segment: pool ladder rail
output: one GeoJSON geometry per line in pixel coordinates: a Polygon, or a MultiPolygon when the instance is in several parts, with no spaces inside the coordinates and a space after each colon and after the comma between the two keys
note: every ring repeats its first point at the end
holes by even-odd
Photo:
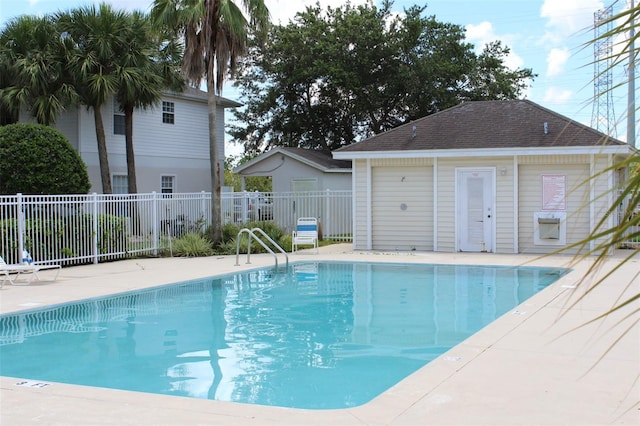
{"type": "Polygon", "coordinates": [[[253,238],[266,250],[274,256],[275,260],[275,266],[278,267],[278,258],[276,253],[267,245],[264,242],[260,237],[261,236],[266,239],[283,254],[285,255],[286,263],[286,267],[288,267],[288,253],[280,246],[260,228],[256,228],[251,229],[247,228],[242,228],[237,235],[236,242],[237,240],[236,259],[235,266],[239,266],[240,238],[241,234],[246,233],[249,235],[247,258],[246,264],[250,264],[251,244],[253,238]],[[257,232],[260,236],[256,235],[257,232]]]}

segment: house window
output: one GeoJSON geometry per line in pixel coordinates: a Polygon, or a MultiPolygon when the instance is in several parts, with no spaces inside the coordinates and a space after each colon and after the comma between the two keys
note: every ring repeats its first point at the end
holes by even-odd
{"type": "Polygon", "coordinates": [[[112,175],[112,190],[113,194],[128,194],[128,175],[112,175]]]}
{"type": "Polygon", "coordinates": [[[174,102],[164,101],[162,101],[162,122],[165,123],[170,124],[174,124],[175,122],[175,106],[174,102]]]}
{"type": "Polygon", "coordinates": [[[174,192],[175,186],[174,188],[175,182],[175,176],[170,176],[164,175],[166,176],[161,176],[161,193],[165,194],[172,193],[174,192]]]}
{"type": "Polygon", "coordinates": [[[116,99],[114,97],[113,109],[114,107],[113,122],[113,135],[125,135],[125,115],[116,99]]]}
{"type": "Polygon", "coordinates": [[[318,190],[318,183],[317,179],[311,178],[293,178],[292,181],[292,192],[303,192],[314,191],[318,190]]]}

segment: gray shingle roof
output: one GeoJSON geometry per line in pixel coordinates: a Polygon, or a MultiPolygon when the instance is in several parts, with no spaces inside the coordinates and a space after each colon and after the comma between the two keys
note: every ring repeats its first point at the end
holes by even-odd
{"type": "MultiPolygon", "coordinates": [[[[192,99],[196,99],[205,103],[208,101],[208,96],[207,92],[187,85],[184,88],[183,92],[167,92],[174,96],[188,98],[192,99]]],[[[228,99],[221,96],[217,96],[217,104],[225,108],[229,108],[240,107],[244,104],[242,104],[233,100],[228,99]]]]}
{"type": "Polygon", "coordinates": [[[465,149],[502,148],[541,148],[565,146],[570,147],[581,147],[609,145],[627,145],[623,142],[615,139],[607,138],[604,134],[545,108],[528,100],[511,100],[507,101],[479,101],[467,102],[432,115],[422,118],[354,144],[339,149],[334,152],[361,152],[384,151],[465,149]]]}
{"type": "Polygon", "coordinates": [[[292,147],[276,147],[233,169],[234,173],[238,173],[242,174],[245,170],[249,170],[256,165],[269,158],[278,154],[285,155],[296,160],[307,164],[324,172],[350,172],[352,165],[351,160],[338,160],[333,158],[331,152],[292,147]]]}
{"type": "Polygon", "coordinates": [[[351,160],[339,160],[333,159],[330,152],[291,147],[281,147],[280,149],[294,156],[298,156],[318,165],[321,169],[351,169],[352,165],[351,160]]]}

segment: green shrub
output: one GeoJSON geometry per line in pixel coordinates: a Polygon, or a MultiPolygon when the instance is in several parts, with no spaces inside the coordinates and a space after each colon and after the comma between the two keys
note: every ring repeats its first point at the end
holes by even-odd
{"type": "MultiPolygon", "coordinates": [[[[44,219],[29,219],[25,221],[26,238],[23,245],[30,251],[35,251],[36,244],[39,253],[46,259],[62,259],[86,255],[94,255],[84,251],[93,246],[93,216],[83,214],[73,222],[80,226],[67,226],[68,217],[63,216],[44,219]]],[[[115,247],[126,247],[126,218],[113,215],[98,215],[98,248],[99,254],[113,252],[115,247]]],[[[8,243],[2,245],[15,252],[18,250],[17,231],[17,219],[7,219],[0,222],[0,238],[8,243]]],[[[85,259],[76,263],[88,263],[93,259],[85,259]]],[[[118,257],[113,255],[110,259],[118,257]]],[[[8,257],[8,253],[3,254],[8,257]]]]}
{"type": "MultiPolygon", "coordinates": [[[[280,246],[286,251],[291,251],[291,237],[280,227],[275,222],[269,221],[256,221],[246,223],[240,226],[230,223],[223,225],[223,243],[216,249],[216,253],[225,255],[236,254],[237,246],[237,237],[240,230],[244,228],[253,229],[257,227],[261,229],[280,246]]],[[[248,234],[244,233],[240,237],[240,254],[246,254],[248,250],[248,242],[249,238],[248,234]]],[[[257,242],[253,240],[251,246],[251,253],[266,253],[267,251],[257,242]]],[[[275,252],[279,252],[267,239],[261,238],[265,244],[271,248],[275,252]]]]}
{"type": "MultiPolygon", "coordinates": [[[[113,252],[116,247],[122,247],[124,243],[126,249],[127,235],[127,218],[121,216],[106,214],[98,215],[98,248],[100,253],[113,252]]],[[[85,221],[91,220],[91,215],[85,215],[85,221]]]]}
{"type": "Polygon", "coordinates": [[[186,257],[190,257],[209,256],[213,254],[213,251],[210,243],[204,236],[199,233],[188,233],[173,241],[172,246],[172,251],[175,256],[186,257]]]}
{"type": "Polygon", "coordinates": [[[77,152],[62,133],[50,127],[36,124],[19,123],[0,127],[0,194],[86,194],[91,188],[86,166],[77,152]]]}

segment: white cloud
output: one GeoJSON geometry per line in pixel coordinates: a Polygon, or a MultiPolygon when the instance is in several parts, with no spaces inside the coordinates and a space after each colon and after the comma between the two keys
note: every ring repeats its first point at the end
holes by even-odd
{"type": "Polygon", "coordinates": [[[573,94],[571,90],[554,87],[549,87],[545,92],[544,99],[543,97],[544,102],[557,105],[561,105],[564,104],[572,98],[573,94]]]}
{"type": "Polygon", "coordinates": [[[523,59],[513,51],[510,41],[511,37],[507,35],[497,35],[494,31],[492,23],[484,21],[476,25],[469,23],[466,27],[466,39],[475,45],[477,52],[481,52],[486,44],[497,40],[501,41],[504,46],[509,46],[511,50],[505,59],[505,65],[510,69],[514,70],[522,67],[524,63],[523,59]]]}
{"type": "Polygon", "coordinates": [[[605,7],[601,0],[544,0],[540,13],[540,17],[548,19],[547,26],[548,29],[547,38],[558,40],[568,36],[573,35],[581,31],[585,31],[593,27],[593,22],[594,12],[605,7]]]}
{"type": "Polygon", "coordinates": [[[466,35],[468,39],[473,40],[478,40],[483,41],[483,44],[491,39],[496,38],[493,30],[493,26],[489,21],[484,21],[477,25],[471,24],[466,26],[466,35]]]}
{"type": "Polygon", "coordinates": [[[566,48],[552,48],[547,57],[547,76],[551,77],[559,75],[564,72],[564,67],[570,56],[570,51],[566,48]]]}
{"type": "MultiPolygon", "coordinates": [[[[334,8],[345,5],[343,0],[265,0],[265,4],[269,10],[271,15],[271,19],[273,23],[278,24],[285,25],[294,17],[296,13],[301,12],[308,6],[315,6],[318,2],[321,8],[326,9],[328,5],[334,8]]],[[[351,0],[351,5],[355,6],[368,3],[366,0],[351,0]]]]}

